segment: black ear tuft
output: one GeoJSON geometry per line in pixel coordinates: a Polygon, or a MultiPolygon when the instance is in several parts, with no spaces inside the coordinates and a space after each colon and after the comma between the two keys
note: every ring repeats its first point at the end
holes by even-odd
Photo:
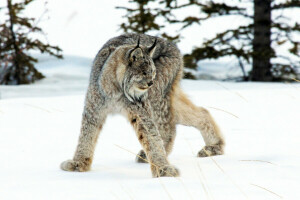
{"type": "MultiPolygon", "coordinates": [[[[132,49],[129,51],[129,57],[131,57],[133,52],[138,48],[139,48],[140,42],[140,37],[139,35],[137,45],[132,49]]],[[[136,58],[136,57],[134,57],[133,59],[135,62],[136,58]]]]}
{"type": "Polygon", "coordinates": [[[135,49],[139,47],[140,43],[140,35],[138,38],[137,47],[136,45],[135,49]]]}
{"type": "Polygon", "coordinates": [[[148,48],[148,52],[150,53],[156,46],[157,42],[157,38],[155,38],[155,40],[152,46],[148,48]]]}

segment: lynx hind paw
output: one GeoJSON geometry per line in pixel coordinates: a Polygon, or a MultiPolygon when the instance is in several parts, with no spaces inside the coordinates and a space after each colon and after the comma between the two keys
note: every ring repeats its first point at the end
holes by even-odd
{"type": "Polygon", "coordinates": [[[201,150],[198,152],[197,156],[200,157],[206,157],[218,155],[223,155],[224,153],[223,146],[221,145],[215,145],[211,146],[206,146],[201,150]]]}
{"type": "Polygon", "coordinates": [[[161,167],[157,169],[158,168],[154,167],[156,169],[153,169],[152,174],[153,172],[153,177],[178,177],[180,174],[179,170],[175,167],[170,165],[162,167],[161,167]]]}
{"type": "Polygon", "coordinates": [[[140,151],[137,155],[135,160],[136,160],[137,163],[148,163],[147,157],[144,151],[145,150],[140,150],[140,151]]]}
{"type": "Polygon", "coordinates": [[[76,171],[80,172],[89,171],[90,169],[90,165],[84,164],[86,163],[81,163],[77,161],[72,160],[68,160],[63,162],[62,162],[60,166],[61,169],[65,171],[76,171]]]}

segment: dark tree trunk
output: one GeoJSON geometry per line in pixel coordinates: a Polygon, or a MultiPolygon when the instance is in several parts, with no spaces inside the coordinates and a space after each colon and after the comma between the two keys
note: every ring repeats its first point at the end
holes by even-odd
{"type": "Polygon", "coordinates": [[[13,61],[14,59],[14,66],[12,67],[16,68],[11,70],[14,74],[13,73],[13,78],[17,83],[15,84],[20,84],[20,75],[19,77],[20,72],[19,55],[20,51],[17,44],[16,39],[15,33],[14,30],[14,24],[13,17],[14,19],[12,4],[11,5],[11,0],[7,0],[7,5],[9,13],[9,21],[10,23],[9,27],[11,35],[13,48],[14,50],[13,61]]]}
{"type": "Polygon", "coordinates": [[[273,77],[271,71],[271,65],[270,60],[272,56],[271,39],[271,0],[254,0],[254,38],[252,43],[253,47],[253,58],[252,71],[250,77],[250,81],[272,81],[273,77]]]}

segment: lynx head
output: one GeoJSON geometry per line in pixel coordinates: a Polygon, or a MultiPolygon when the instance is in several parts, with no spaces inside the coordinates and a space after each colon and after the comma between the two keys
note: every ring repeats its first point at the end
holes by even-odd
{"type": "Polygon", "coordinates": [[[156,75],[156,69],[153,61],[152,56],[156,48],[157,39],[152,46],[148,47],[140,45],[140,39],[138,39],[137,45],[131,46],[126,47],[124,54],[124,58],[123,63],[125,67],[123,72],[123,76],[118,78],[123,91],[125,95],[131,102],[138,101],[142,101],[147,96],[147,92],[152,85],[154,84],[154,80],[156,75]]]}

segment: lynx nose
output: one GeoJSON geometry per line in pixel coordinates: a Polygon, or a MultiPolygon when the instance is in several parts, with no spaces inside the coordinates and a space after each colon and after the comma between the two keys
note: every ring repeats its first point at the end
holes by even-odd
{"type": "Polygon", "coordinates": [[[147,83],[148,87],[152,86],[153,85],[153,81],[151,81],[147,83]]]}

